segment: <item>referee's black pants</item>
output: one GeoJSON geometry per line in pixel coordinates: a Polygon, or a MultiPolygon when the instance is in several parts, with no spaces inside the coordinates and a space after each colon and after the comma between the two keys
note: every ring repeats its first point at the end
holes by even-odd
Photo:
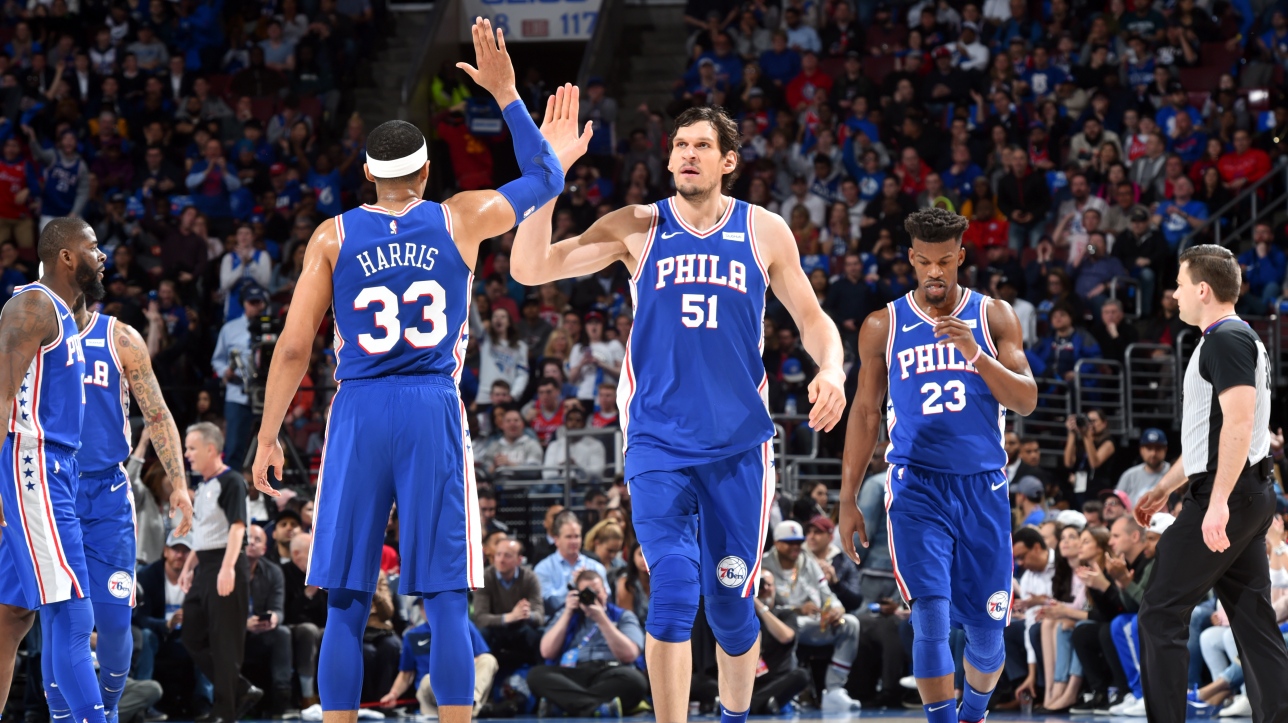
{"type": "Polygon", "coordinates": [[[1227,532],[1231,547],[1223,553],[1213,553],[1202,540],[1202,525],[1210,493],[1186,496],[1180,515],[1158,542],[1153,574],[1138,616],[1142,683],[1150,723],[1174,723],[1185,720],[1189,653],[1186,645],[1192,611],[1210,589],[1214,589],[1227,614],[1238,648],[1254,718],[1257,723],[1288,723],[1288,653],[1271,604],[1268,560],[1264,539],[1277,505],[1270,483],[1260,481],[1261,491],[1230,496],[1227,532]]]}
{"type": "Polygon", "coordinates": [[[184,600],[182,636],[184,645],[200,670],[213,683],[214,697],[211,714],[226,723],[231,723],[237,719],[237,700],[249,685],[243,684],[240,672],[244,656],[247,620],[249,616],[248,564],[244,554],[239,556],[235,566],[234,589],[230,595],[220,596],[217,589],[217,578],[225,553],[223,549],[197,552],[199,563],[195,570],[192,585],[184,600]]]}

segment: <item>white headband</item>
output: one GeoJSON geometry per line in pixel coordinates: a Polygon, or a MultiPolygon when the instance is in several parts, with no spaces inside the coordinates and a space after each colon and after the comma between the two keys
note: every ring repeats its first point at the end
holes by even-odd
{"type": "Polygon", "coordinates": [[[427,160],[427,147],[423,140],[421,147],[416,151],[401,158],[390,160],[378,160],[367,156],[366,164],[373,177],[386,179],[403,177],[419,171],[425,164],[427,160]]]}

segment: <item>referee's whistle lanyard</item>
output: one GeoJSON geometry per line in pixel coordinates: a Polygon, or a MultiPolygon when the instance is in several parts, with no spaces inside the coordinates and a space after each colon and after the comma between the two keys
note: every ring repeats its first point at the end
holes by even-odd
{"type": "Polygon", "coordinates": [[[1211,333],[1218,327],[1226,323],[1233,321],[1237,321],[1246,325],[1248,323],[1237,316],[1238,315],[1232,313],[1222,317],[1208,326],[1203,333],[1205,336],[1211,333]]]}
{"type": "Polygon", "coordinates": [[[230,471],[230,466],[224,464],[221,469],[212,476],[207,478],[203,478],[201,482],[204,484],[205,483],[217,478],[222,475],[226,472],[230,471]]]}

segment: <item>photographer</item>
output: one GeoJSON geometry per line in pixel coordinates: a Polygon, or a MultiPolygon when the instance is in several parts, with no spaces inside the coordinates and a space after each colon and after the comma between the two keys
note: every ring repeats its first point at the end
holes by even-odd
{"type": "Polygon", "coordinates": [[[532,694],[543,698],[539,715],[543,717],[550,713],[548,706],[553,706],[570,716],[585,717],[597,712],[603,717],[619,717],[635,708],[647,693],[648,683],[644,674],[633,665],[643,652],[644,630],[635,614],[608,603],[603,578],[595,570],[582,570],[574,579],[575,590],[568,591],[563,609],[548,627],[541,640],[540,653],[551,664],[532,668],[528,680],[532,694]]]}
{"type": "Polygon", "coordinates": [[[240,294],[244,314],[224,324],[220,331],[211,363],[214,370],[225,383],[225,398],[226,440],[224,448],[224,460],[236,469],[240,469],[245,461],[253,423],[253,412],[247,390],[247,382],[252,373],[254,361],[252,350],[254,346],[251,333],[251,320],[260,317],[267,310],[268,294],[264,288],[252,283],[242,287],[240,294]]]}
{"type": "Polygon", "coordinates": [[[1100,410],[1090,409],[1085,414],[1069,415],[1066,419],[1067,436],[1064,452],[1064,466],[1073,472],[1073,487],[1079,501],[1095,498],[1101,490],[1112,489],[1117,481],[1107,465],[1116,453],[1116,446],[1110,435],[1107,421],[1100,410]]]}

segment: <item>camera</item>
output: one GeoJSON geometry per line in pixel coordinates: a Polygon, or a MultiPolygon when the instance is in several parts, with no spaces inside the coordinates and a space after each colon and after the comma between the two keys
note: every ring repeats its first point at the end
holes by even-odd
{"type": "Polygon", "coordinates": [[[583,606],[590,606],[598,603],[598,598],[595,592],[591,587],[588,587],[577,591],[578,602],[583,606]]]}
{"type": "Polygon", "coordinates": [[[1088,417],[1084,414],[1078,414],[1075,418],[1076,427],[1080,430],[1084,430],[1088,427],[1089,423],[1088,417]]]}
{"type": "Polygon", "coordinates": [[[249,359],[243,359],[238,371],[250,400],[253,414],[262,414],[266,384],[274,348],[282,329],[281,321],[270,315],[262,314],[247,318],[250,341],[249,359]]]}

